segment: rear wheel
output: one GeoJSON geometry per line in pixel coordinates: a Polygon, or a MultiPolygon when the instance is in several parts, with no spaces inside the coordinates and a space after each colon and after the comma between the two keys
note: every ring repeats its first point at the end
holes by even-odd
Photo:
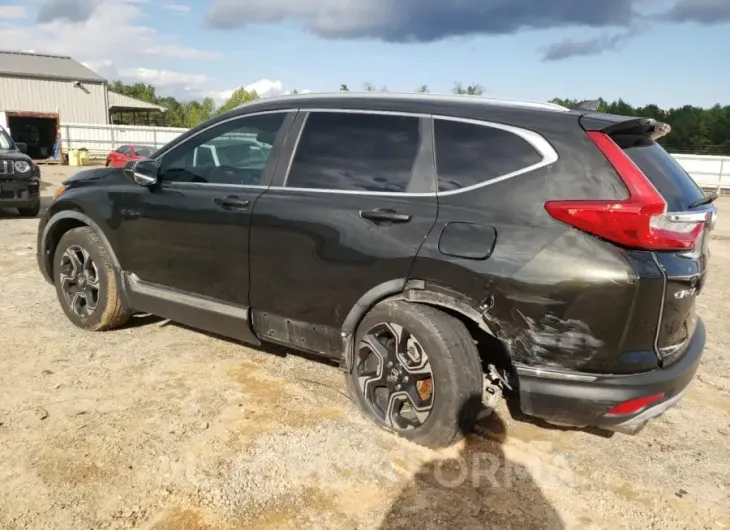
{"type": "Polygon", "coordinates": [[[53,268],[54,280],[59,300],[66,315],[77,326],[87,330],[98,331],[114,329],[123,325],[130,318],[131,313],[121,299],[113,263],[105,245],[94,231],[87,227],[72,229],[64,234],[56,249],[53,268]]]}
{"type": "Polygon", "coordinates": [[[483,384],[481,365],[474,341],[462,322],[430,306],[394,301],[376,306],[363,320],[358,329],[355,346],[353,368],[348,377],[348,388],[363,412],[380,426],[422,445],[430,447],[444,447],[455,442],[472,429],[480,409],[483,384]]]}

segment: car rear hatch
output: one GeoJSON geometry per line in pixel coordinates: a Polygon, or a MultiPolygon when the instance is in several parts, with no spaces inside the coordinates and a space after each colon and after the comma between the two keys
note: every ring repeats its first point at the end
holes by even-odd
{"type": "MultiPolygon", "coordinates": [[[[603,153],[624,182],[629,192],[629,199],[604,206],[604,220],[614,224],[619,219],[608,239],[634,249],[651,251],[654,259],[664,277],[664,289],[654,347],[661,365],[666,366],[680,358],[691,338],[696,326],[695,300],[702,290],[707,276],[710,232],[715,223],[716,211],[712,204],[716,194],[705,194],[675,159],[668,154],[656,140],[670,131],[669,126],[651,119],[588,113],[580,117],[581,124],[596,145],[603,153]]],[[[595,232],[607,231],[605,225],[595,232]]]]}

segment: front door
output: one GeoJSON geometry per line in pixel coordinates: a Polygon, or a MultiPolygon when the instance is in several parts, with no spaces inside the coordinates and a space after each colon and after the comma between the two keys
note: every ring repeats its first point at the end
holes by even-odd
{"type": "Polygon", "coordinates": [[[293,118],[293,113],[278,112],[244,116],[223,122],[191,137],[159,158],[159,184],[151,188],[139,186],[124,190],[114,202],[119,205],[121,264],[125,272],[148,284],[192,295],[246,307],[249,303],[249,273],[248,250],[251,215],[256,201],[268,185],[276,162],[276,146],[280,145],[293,118]]]}
{"type": "Polygon", "coordinates": [[[289,336],[268,335],[269,339],[290,342],[295,339],[299,346],[323,352],[332,349],[330,344],[316,344],[318,340],[336,341],[345,318],[365,293],[388,282],[405,281],[420,246],[436,220],[437,208],[430,119],[409,115],[348,111],[313,111],[304,116],[299,118],[304,124],[298,137],[295,124],[284,152],[297,145],[290,163],[283,155],[271,188],[258,199],[254,212],[251,241],[251,306],[254,311],[254,325],[264,325],[263,333],[285,332],[289,336]]]}

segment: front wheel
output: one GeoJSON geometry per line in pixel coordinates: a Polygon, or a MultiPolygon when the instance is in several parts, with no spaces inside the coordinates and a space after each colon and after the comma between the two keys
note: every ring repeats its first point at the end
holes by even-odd
{"type": "Polygon", "coordinates": [[[54,282],[59,300],[66,315],[73,324],[86,330],[97,331],[115,329],[127,322],[132,314],[122,301],[113,262],[102,240],[90,227],[71,229],[63,235],[56,249],[53,266],[54,282]]]}
{"type": "Polygon", "coordinates": [[[429,306],[399,301],[393,301],[378,305],[364,318],[357,331],[352,371],[347,377],[348,389],[363,412],[380,426],[424,446],[437,448],[451,445],[472,429],[481,406],[483,379],[481,365],[475,344],[464,324],[454,317],[429,306]]]}

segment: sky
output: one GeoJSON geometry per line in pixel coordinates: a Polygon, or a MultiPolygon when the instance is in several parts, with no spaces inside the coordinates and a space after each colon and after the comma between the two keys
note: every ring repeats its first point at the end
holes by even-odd
{"type": "Polygon", "coordinates": [[[322,92],[338,90],[342,83],[357,91],[366,82],[402,93],[426,84],[432,92],[450,92],[456,82],[482,84],[486,95],[543,101],[556,97],[622,99],[636,106],[654,103],[662,107],[730,105],[730,0],[0,0],[0,49],[72,56],[109,80],[151,83],[162,94],[184,99],[212,97],[220,104],[239,86],[257,90],[261,96],[281,94],[292,90],[322,92]]]}

